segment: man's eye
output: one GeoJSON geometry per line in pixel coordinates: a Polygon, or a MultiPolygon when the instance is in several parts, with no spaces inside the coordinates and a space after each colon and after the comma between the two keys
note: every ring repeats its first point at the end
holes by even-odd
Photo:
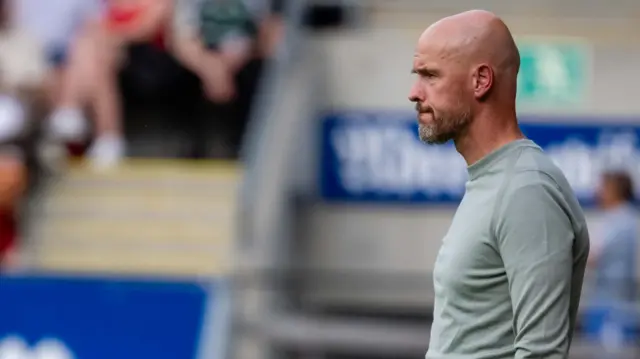
{"type": "Polygon", "coordinates": [[[435,77],[435,74],[433,72],[427,71],[422,71],[424,72],[420,72],[420,76],[424,78],[430,79],[435,77]]]}

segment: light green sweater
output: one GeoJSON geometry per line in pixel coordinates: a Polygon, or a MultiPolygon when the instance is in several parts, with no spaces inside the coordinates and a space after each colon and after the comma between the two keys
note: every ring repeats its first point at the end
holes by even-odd
{"type": "Polygon", "coordinates": [[[567,357],[575,323],[589,248],[589,237],[583,213],[573,192],[564,176],[539,147],[529,140],[517,140],[495,151],[468,168],[469,178],[464,195],[437,257],[434,272],[435,300],[433,325],[427,359],[521,359],[528,358],[563,359],[567,357]]]}

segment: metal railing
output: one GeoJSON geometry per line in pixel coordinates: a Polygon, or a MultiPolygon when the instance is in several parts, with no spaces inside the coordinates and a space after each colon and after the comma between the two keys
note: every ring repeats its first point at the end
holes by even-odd
{"type": "MultiPolygon", "coordinates": [[[[376,308],[350,307],[336,310],[336,303],[304,310],[304,303],[299,308],[265,313],[261,316],[237,317],[235,323],[237,331],[265,340],[280,348],[296,348],[302,351],[318,353],[338,353],[368,355],[387,355],[391,358],[405,357],[420,357],[426,351],[429,341],[433,298],[426,298],[422,308],[394,308],[381,308],[376,314],[376,308]]],[[[314,270],[306,268],[295,268],[287,271],[276,269],[268,271],[236,273],[232,284],[244,288],[259,286],[271,291],[303,294],[311,282],[323,286],[358,288],[365,290],[374,287],[381,291],[394,291],[413,290],[417,287],[432,289],[429,273],[423,275],[400,273],[374,274],[362,272],[314,270]]],[[[597,340],[589,339],[579,320],[569,359],[627,359],[638,358],[640,347],[631,343],[626,344],[613,353],[597,340]]],[[[582,303],[589,303],[589,296],[585,295],[582,303]]],[[[640,310],[640,295],[635,303],[640,310]]],[[[640,329],[640,316],[636,323],[640,329]]]]}

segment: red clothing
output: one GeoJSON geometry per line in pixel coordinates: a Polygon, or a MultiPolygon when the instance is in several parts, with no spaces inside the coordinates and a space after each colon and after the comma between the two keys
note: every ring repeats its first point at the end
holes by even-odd
{"type": "Polygon", "coordinates": [[[13,213],[9,212],[0,212],[0,264],[5,257],[11,250],[14,246],[17,238],[17,224],[13,213]]]}
{"type": "MultiPolygon", "coordinates": [[[[116,32],[121,28],[135,25],[135,24],[147,9],[147,4],[141,4],[137,6],[125,7],[110,5],[108,7],[106,15],[107,25],[111,30],[116,32]]],[[[160,48],[164,49],[165,45],[165,34],[163,26],[159,26],[151,42],[160,48]]]]}

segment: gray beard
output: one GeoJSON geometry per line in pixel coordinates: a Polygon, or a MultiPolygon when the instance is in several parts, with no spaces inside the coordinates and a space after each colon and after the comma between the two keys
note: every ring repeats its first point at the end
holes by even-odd
{"type": "Polygon", "coordinates": [[[419,137],[422,142],[430,145],[434,144],[438,144],[434,137],[436,132],[436,130],[434,125],[429,125],[419,124],[418,133],[419,131],[419,137]]]}
{"type": "Polygon", "coordinates": [[[419,127],[418,132],[420,140],[425,143],[430,145],[439,144],[444,144],[450,140],[454,140],[468,125],[471,121],[470,111],[465,111],[455,117],[441,118],[436,119],[432,124],[427,125],[419,123],[419,127]]]}
{"type": "Polygon", "coordinates": [[[419,130],[418,128],[419,136],[420,140],[424,143],[430,145],[435,145],[444,144],[451,140],[455,138],[456,132],[444,133],[438,133],[436,125],[429,125],[419,124],[419,130]]]}

